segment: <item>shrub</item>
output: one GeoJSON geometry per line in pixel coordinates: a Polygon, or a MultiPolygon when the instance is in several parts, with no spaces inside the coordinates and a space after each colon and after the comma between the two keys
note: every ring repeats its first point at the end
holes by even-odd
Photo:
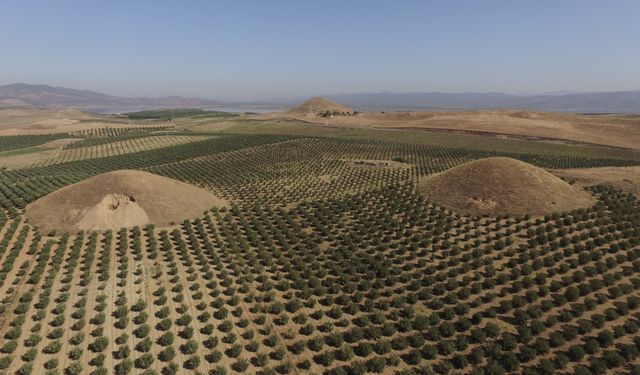
{"type": "Polygon", "coordinates": [[[193,355],[184,362],[183,367],[186,369],[192,370],[197,368],[199,366],[200,362],[200,357],[196,355],[193,355]]]}
{"type": "Polygon", "coordinates": [[[246,371],[249,366],[249,362],[248,361],[244,359],[240,359],[231,365],[232,369],[237,372],[242,372],[246,371]]]}
{"type": "Polygon", "coordinates": [[[189,354],[193,354],[197,351],[198,347],[198,343],[196,341],[192,340],[188,340],[188,341],[180,346],[180,350],[183,354],[187,355],[189,354]]]}
{"type": "Polygon", "coordinates": [[[130,373],[132,371],[133,365],[132,361],[128,359],[124,359],[124,360],[118,363],[114,366],[114,373],[117,375],[126,375],[130,373]]]}
{"type": "Polygon", "coordinates": [[[42,352],[46,354],[54,354],[59,352],[62,347],[62,345],[59,340],[55,340],[50,343],[43,348],[42,352]]]}
{"type": "Polygon", "coordinates": [[[99,337],[89,344],[89,350],[95,353],[98,353],[103,351],[107,348],[109,344],[109,340],[106,337],[102,336],[100,337],[99,337]]]}
{"type": "Polygon", "coordinates": [[[175,357],[176,353],[173,347],[169,346],[164,349],[158,353],[158,359],[163,362],[168,362],[172,360],[175,357]]]}
{"type": "Polygon", "coordinates": [[[76,375],[81,374],[83,369],[81,363],[77,361],[73,361],[66,369],[65,367],[65,374],[68,375],[76,375]]]}
{"type": "Polygon", "coordinates": [[[154,358],[148,353],[146,353],[142,355],[135,359],[135,367],[141,369],[147,369],[151,366],[154,361],[154,358]]]}

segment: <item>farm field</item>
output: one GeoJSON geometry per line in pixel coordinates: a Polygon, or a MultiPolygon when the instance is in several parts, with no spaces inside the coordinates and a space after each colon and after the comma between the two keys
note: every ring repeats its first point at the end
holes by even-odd
{"type": "MultiPolygon", "coordinates": [[[[640,155],[633,150],[582,144],[578,145],[407,130],[337,129],[293,122],[265,122],[228,116],[205,120],[197,113],[173,121],[137,120],[129,126],[110,127],[96,118],[67,132],[0,137],[0,152],[0,160],[41,153],[48,142],[64,143],[44,160],[0,169],[0,372],[8,374],[407,374],[636,374],[640,372],[640,201],[636,191],[621,183],[624,173],[638,173],[640,155]],[[187,183],[218,197],[221,203],[167,225],[146,224],[95,231],[42,230],[27,219],[32,202],[92,177],[120,170],[136,170],[187,183]],[[544,178],[567,189],[581,189],[583,207],[559,212],[547,208],[546,213],[468,215],[425,196],[418,187],[434,176],[486,159],[517,160],[525,171],[544,171],[544,178]],[[577,171],[607,171],[606,178],[591,173],[584,177],[577,171]]],[[[113,191],[119,200],[110,209],[126,203],[137,210],[169,198],[158,192],[150,198],[124,191],[113,191]]],[[[483,187],[501,183],[500,173],[483,187]]]]}
{"type": "MultiPolygon", "coordinates": [[[[61,138],[36,146],[15,148],[0,152],[0,167],[13,169],[17,168],[49,165],[73,161],[112,156],[151,150],[205,140],[212,137],[212,135],[192,134],[177,132],[158,127],[148,127],[143,130],[129,128],[125,131],[116,131],[101,129],[90,131],[83,131],[71,133],[75,138],[61,138]]],[[[22,140],[27,144],[31,142],[38,142],[43,136],[9,136],[0,138],[0,143],[2,139],[13,147],[13,144],[22,140]]]]}
{"type": "Polygon", "coordinates": [[[544,140],[567,143],[590,144],[598,144],[639,150],[640,140],[640,120],[639,116],[622,114],[600,115],[556,113],[522,110],[498,110],[406,112],[366,112],[358,113],[322,98],[314,98],[299,106],[288,111],[256,115],[249,118],[259,121],[300,121],[308,124],[346,128],[405,129],[416,131],[426,131],[465,134],[478,134],[494,137],[536,140],[544,140]],[[321,102],[320,111],[309,110],[309,105],[316,106],[321,102]],[[340,115],[344,113],[351,115],[340,115]]]}

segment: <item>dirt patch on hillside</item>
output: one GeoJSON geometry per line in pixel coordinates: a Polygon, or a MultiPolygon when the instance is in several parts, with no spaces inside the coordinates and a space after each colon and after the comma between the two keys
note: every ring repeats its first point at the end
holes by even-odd
{"type": "Polygon", "coordinates": [[[582,189],[571,185],[540,168],[514,159],[498,157],[472,161],[443,172],[420,179],[418,190],[433,202],[449,209],[473,216],[522,215],[528,213],[535,215],[540,215],[589,207],[595,203],[595,199],[582,189]]]}
{"type": "Polygon", "coordinates": [[[88,210],[77,224],[77,227],[82,230],[99,230],[114,229],[124,227],[142,226],[150,223],[150,219],[144,210],[136,202],[135,197],[116,193],[106,195],[102,201],[88,210]]]}
{"type": "MultiPolygon", "coordinates": [[[[15,135],[29,135],[63,133],[71,133],[106,127],[111,128],[133,128],[149,126],[150,125],[157,126],[159,122],[145,123],[132,122],[127,119],[117,117],[86,113],[75,109],[52,109],[30,108],[10,108],[0,109],[0,135],[4,136],[15,135]]],[[[161,125],[166,126],[166,122],[161,125]]]]}
{"type": "Polygon", "coordinates": [[[61,139],[57,139],[43,144],[39,147],[48,148],[62,148],[72,143],[74,143],[83,140],[83,138],[65,138],[61,139]]]}
{"type": "Polygon", "coordinates": [[[608,185],[640,196],[640,167],[604,167],[602,168],[568,169],[564,170],[550,171],[553,174],[579,186],[588,186],[602,184],[608,185]]]}
{"type": "Polygon", "coordinates": [[[42,198],[27,206],[26,215],[30,222],[47,232],[52,230],[69,231],[116,229],[151,223],[157,226],[167,226],[185,219],[199,216],[204,211],[216,206],[222,206],[227,203],[206,190],[178,181],[146,172],[130,170],[121,170],[98,175],[61,189],[42,198]]]}
{"type": "Polygon", "coordinates": [[[81,138],[66,138],[64,139],[58,139],[36,146],[6,151],[0,153],[0,167],[8,168],[10,169],[30,166],[45,162],[60,155],[61,152],[64,146],[82,140],[81,138]]]}

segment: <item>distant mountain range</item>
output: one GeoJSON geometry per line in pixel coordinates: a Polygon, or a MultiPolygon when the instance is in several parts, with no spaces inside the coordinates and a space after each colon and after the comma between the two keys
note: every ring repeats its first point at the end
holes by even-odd
{"type": "Polygon", "coordinates": [[[534,95],[516,95],[501,93],[373,93],[326,95],[329,99],[353,108],[366,109],[451,109],[499,109],[503,108],[585,113],[640,113],[640,91],[623,91],[619,92],[606,92],[534,95]]]}
{"type": "Polygon", "coordinates": [[[153,108],[176,107],[200,107],[220,105],[219,101],[197,98],[188,98],[175,96],[151,98],[147,97],[133,97],[135,98],[113,96],[87,90],[80,90],[44,85],[35,85],[18,83],[4,86],[0,86],[0,105],[9,106],[63,107],[71,107],[92,109],[93,108],[153,108]]]}
{"type": "MultiPolygon", "coordinates": [[[[640,91],[623,91],[617,92],[574,93],[535,95],[516,95],[497,92],[483,93],[450,93],[428,92],[406,93],[363,93],[324,95],[328,98],[338,103],[360,110],[450,110],[473,109],[499,109],[504,108],[567,112],[592,113],[640,113],[640,91]]],[[[290,106],[304,100],[303,98],[275,103],[234,103],[205,99],[174,96],[153,98],[145,97],[136,97],[132,98],[113,96],[92,91],[42,85],[18,84],[0,86],[0,106],[71,107],[92,110],[119,109],[117,111],[159,108],[210,108],[224,106],[238,106],[250,111],[252,107],[264,109],[268,108],[281,109],[283,105],[290,106]]]]}

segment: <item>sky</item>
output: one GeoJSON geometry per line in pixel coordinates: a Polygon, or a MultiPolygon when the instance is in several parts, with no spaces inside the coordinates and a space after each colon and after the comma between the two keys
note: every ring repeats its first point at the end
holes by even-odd
{"type": "Polygon", "coordinates": [[[154,96],[177,95],[227,100],[265,100],[328,94],[370,92],[488,92],[531,93],[640,90],[640,1],[634,0],[414,0],[277,0],[189,1],[5,0],[0,9],[0,85],[21,82],[87,89],[120,96],[154,96]]]}

